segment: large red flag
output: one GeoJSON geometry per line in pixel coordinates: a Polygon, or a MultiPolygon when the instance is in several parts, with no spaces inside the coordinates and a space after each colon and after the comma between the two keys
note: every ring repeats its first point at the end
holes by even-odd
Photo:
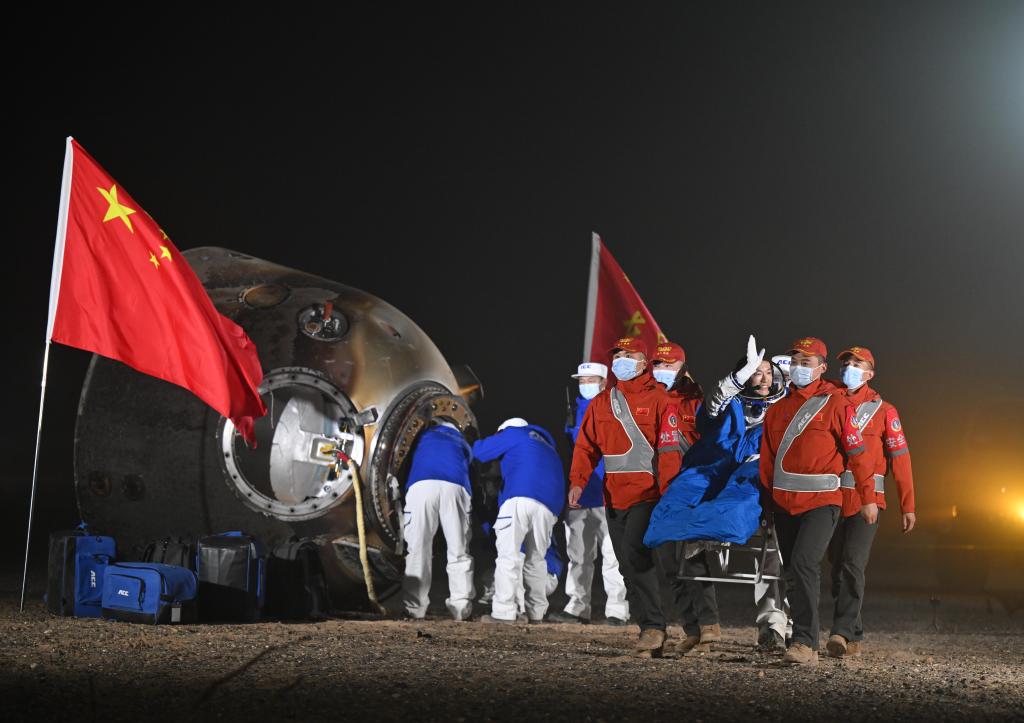
{"type": "Polygon", "coordinates": [[[601,237],[595,232],[592,236],[592,251],[587,311],[584,359],[608,364],[608,351],[617,340],[626,336],[641,337],[646,343],[649,353],[653,353],[656,345],[665,341],[665,337],[641,298],[622,269],[602,242],[601,237]]]}
{"type": "Polygon", "coordinates": [[[47,339],[93,352],[120,361],[141,372],[187,388],[222,415],[230,418],[247,442],[254,443],[253,421],[267,412],[257,390],[263,376],[255,346],[242,329],[217,311],[201,283],[160,226],[72,139],[68,137],[52,280],[47,339]]]}

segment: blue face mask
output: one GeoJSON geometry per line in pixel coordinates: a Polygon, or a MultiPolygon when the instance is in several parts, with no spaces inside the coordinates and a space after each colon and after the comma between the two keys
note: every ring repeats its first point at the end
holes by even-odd
{"type": "Polygon", "coordinates": [[[668,390],[672,387],[677,377],[678,373],[677,371],[662,369],[653,369],[653,375],[656,381],[664,385],[668,390]]]}
{"type": "Polygon", "coordinates": [[[854,366],[850,365],[843,368],[842,381],[849,389],[854,390],[860,387],[864,382],[864,370],[854,366]]]}
{"type": "Polygon", "coordinates": [[[620,357],[613,360],[612,365],[612,370],[618,379],[622,381],[628,381],[638,376],[640,363],[634,359],[626,357],[620,357]]]}
{"type": "Polygon", "coordinates": [[[600,383],[581,383],[579,386],[580,394],[584,399],[589,400],[594,399],[600,391],[600,383]]]}
{"type": "Polygon", "coordinates": [[[792,382],[798,387],[805,387],[813,381],[813,374],[821,365],[814,367],[806,367],[793,365],[790,369],[790,377],[792,382]]]}

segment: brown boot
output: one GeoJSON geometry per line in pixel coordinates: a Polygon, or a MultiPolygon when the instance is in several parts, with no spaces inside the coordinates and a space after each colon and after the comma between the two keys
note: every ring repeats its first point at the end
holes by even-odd
{"type": "Polygon", "coordinates": [[[838,634],[832,634],[827,642],[826,647],[829,656],[835,658],[840,658],[849,654],[849,643],[844,637],[838,634]]]}
{"type": "Polygon", "coordinates": [[[665,631],[653,628],[647,628],[642,631],[640,635],[635,649],[633,653],[635,657],[646,658],[660,658],[663,654],[666,635],[665,631]]]}
{"type": "Polygon", "coordinates": [[[846,655],[847,657],[860,655],[862,648],[862,641],[849,641],[847,644],[847,648],[846,655]]]}
{"type": "Polygon", "coordinates": [[[700,643],[708,643],[721,642],[722,639],[720,625],[717,623],[712,625],[701,626],[700,631],[700,643]]]}
{"type": "Polygon", "coordinates": [[[664,652],[667,654],[684,655],[697,646],[701,641],[700,636],[694,635],[688,635],[684,638],[665,643],[664,652]]]}
{"type": "Polygon", "coordinates": [[[802,666],[816,666],[818,662],[818,657],[817,652],[806,645],[801,643],[792,643],[788,649],[782,660],[784,664],[802,666]]]}

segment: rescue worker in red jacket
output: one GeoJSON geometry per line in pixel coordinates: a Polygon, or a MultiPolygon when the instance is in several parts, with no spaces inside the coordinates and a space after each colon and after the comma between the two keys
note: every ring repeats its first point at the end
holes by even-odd
{"type": "MultiPolygon", "coordinates": [[[[707,564],[706,553],[702,551],[689,559],[682,557],[682,543],[671,541],[662,544],[657,549],[664,577],[683,625],[685,637],[679,641],[666,643],[666,650],[678,654],[686,654],[700,646],[699,652],[708,652],[714,643],[721,641],[720,622],[714,583],[679,579],[680,573],[690,576],[709,576],[711,572],[707,564]]],[[[677,437],[683,456],[698,439],[696,416],[704,396],[702,387],[690,377],[684,349],[678,344],[666,342],[657,346],[652,362],[653,374],[658,382],[665,386],[678,411],[678,428],[677,437]]]]}
{"type": "Polygon", "coordinates": [[[634,653],[641,657],[658,657],[662,654],[665,638],[666,619],[662,607],[654,551],[643,544],[651,513],[660,496],[660,491],[679,471],[682,456],[677,437],[678,414],[670,397],[655,380],[649,368],[646,345],[639,338],[627,337],[619,340],[612,349],[612,371],[618,379],[616,386],[605,389],[590,404],[582,422],[574,449],[568,498],[569,508],[577,508],[580,497],[596,465],[603,457],[605,464],[605,499],[609,532],[626,584],[630,611],[642,630],[634,653]]]}
{"type": "MultiPolygon", "coordinates": [[[[851,416],[843,390],[821,378],[826,368],[827,348],[820,339],[808,337],[796,341],[791,347],[790,394],[769,408],[766,414],[759,462],[762,483],[770,493],[776,510],[775,522],[787,579],[793,624],[792,641],[783,659],[789,665],[816,665],[818,660],[819,626],[820,565],[841,515],[843,497],[840,488],[840,476],[848,469],[853,473],[855,486],[865,500],[873,490],[872,464],[864,454],[863,440],[850,424],[851,416]]],[[[859,509],[866,523],[873,524],[877,517],[877,505],[873,499],[859,509]]]]}
{"type": "Polygon", "coordinates": [[[875,375],[875,359],[870,349],[855,346],[839,354],[837,358],[843,366],[842,378],[853,419],[866,447],[863,456],[872,464],[873,488],[863,497],[856,491],[852,473],[844,472],[840,481],[843,498],[842,517],[833,536],[829,551],[832,574],[832,593],[834,600],[834,616],[827,651],[832,658],[859,654],[863,632],[861,613],[865,589],[865,571],[872,543],[878,528],[878,521],[869,524],[859,512],[864,504],[874,502],[881,511],[886,508],[884,481],[888,470],[897,485],[904,534],[910,532],[916,523],[911,457],[897,409],[867,384],[875,375]]]}

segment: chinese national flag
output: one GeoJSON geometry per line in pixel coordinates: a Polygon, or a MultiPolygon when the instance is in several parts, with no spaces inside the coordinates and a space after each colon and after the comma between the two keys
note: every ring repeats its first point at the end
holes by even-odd
{"type": "Polygon", "coordinates": [[[653,353],[657,344],[664,342],[665,338],[650,312],[622,269],[602,242],[600,236],[594,233],[592,237],[592,254],[588,297],[584,359],[607,364],[609,360],[608,351],[619,338],[627,336],[641,337],[646,343],[649,353],[653,353]]]}
{"type": "Polygon", "coordinates": [[[186,388],[232,422],[250,445],[254,442],[253,421],[267,412],[257,390],[263,374],[255,345],[238,325],[217,312],[202,284],[159,225],[70,137],[67,143],[51,290],[47,339],[119,360],[136,370],[186,388]]]}

